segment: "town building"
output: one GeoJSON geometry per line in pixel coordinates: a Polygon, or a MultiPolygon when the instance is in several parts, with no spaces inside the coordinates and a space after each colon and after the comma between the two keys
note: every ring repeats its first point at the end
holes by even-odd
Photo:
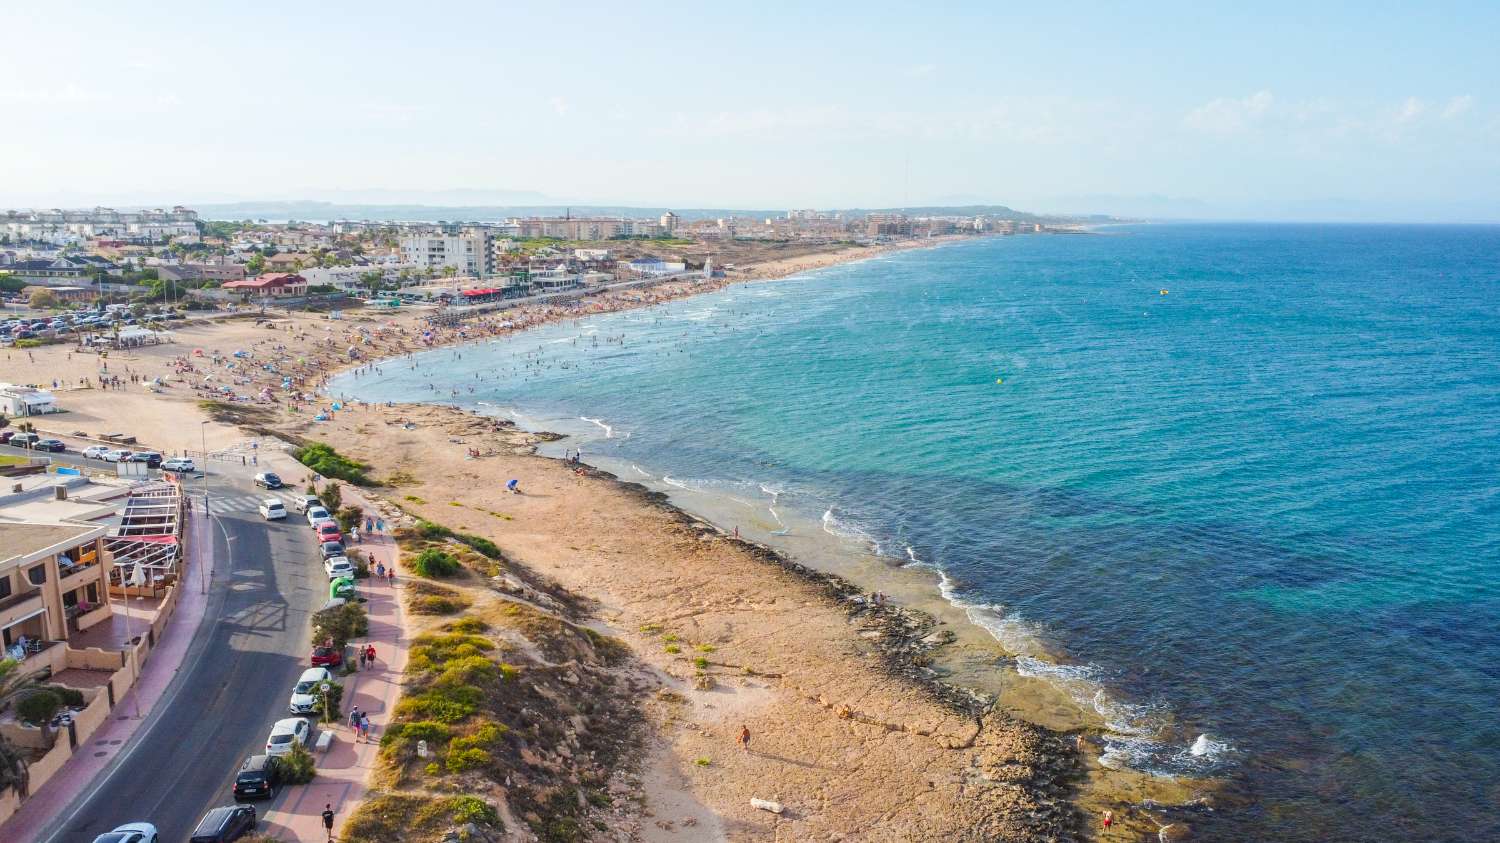
{"type": "Polygon", "coordinates": [[[268,273],[251,279],[229,282],[222,285],[221,289],[231,292],[247,294],[256,297],[267,297],[274,298],[303,296],[307,293],[308,281],[303,275],[294,273],[268,273]]]}
{"type": "Polygon", "coordinates": [[[442,231],[411,234],[401,238],[401,252],[403,262],[420,270],[448,273],[481,278],[491,276],[494,267],[493,236],[487,229],[472,228],[459,233],[451,233],[442,231]]]}
{"type": "Polygon", "coordinates": [[[53,393],[47,390],[34,387],[0,383],[0,412],[9,417],[19,417],[41,415],[58,412],[53,393]]]}
{"type": "Polygon", "coordinates": [[[12,240],[45,242],[60,245],[101,237],[134,242],[162,242],[175,237],[196,237],[201,233],[198,213],[182,207],[175,207],[169,211],[161,209],[123,212],[101,207],[90,210],[12,210],[0,213],[0,235],[8,235],[12,240]]]}

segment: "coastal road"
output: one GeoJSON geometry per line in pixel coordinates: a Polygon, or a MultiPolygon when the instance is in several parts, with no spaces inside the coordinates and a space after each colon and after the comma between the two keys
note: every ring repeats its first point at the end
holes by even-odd
{"type": "MultiPolygon", "coordinates": [[[[75,798],[37,839],[46,843],[90,843],[95,836],[129,821],[149,821],[157,826],[164,842],[186,840],[202,815],[211,807],[232,804],[231,784],[243,758],[262,751],[272,723],[287,715],[286,704],[295,680],[306,665],[310,633],[309,614],[326,600],[327,583],[308,524],[293,512],[284,522],[264,522],[252,506],[269,494],[250,485],[249,472],[236,469],[215,475],[212,490],[216,568],[204,618],[171,686],[117,760],[75,798]]],[[[200,587],[191,575],[183,587],[200,587]]],[[[201,513],[201,496],[194,495],[194,506],[201,513]]]]}

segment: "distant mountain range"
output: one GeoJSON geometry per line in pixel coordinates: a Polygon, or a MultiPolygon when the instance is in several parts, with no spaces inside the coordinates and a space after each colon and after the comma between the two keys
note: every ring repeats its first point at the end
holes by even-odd
{"type": "MultiPolygon", "coordinates": [[[[325,222],[331,220],[430,222],[495,222],[517,216],[613,216],[652,218],[671,210],[685,220],[713,219],[731,216],[764,218],[784,216],[786,209],[674,208],[613,205],[516,204],[474,205],[328,202],[309,200],[253,201],[197,205],[195,209],[206,219],[325,222]]],[[[964,216],[987,215],[1027,221],[1058,220],[1062,217],[1044,217],[997,205],[968,205],[952,207],[933,206],[869,209],[842,209],[847,216],[861,216],[871,213],[903,213],[915,216],[964,216]]]]}

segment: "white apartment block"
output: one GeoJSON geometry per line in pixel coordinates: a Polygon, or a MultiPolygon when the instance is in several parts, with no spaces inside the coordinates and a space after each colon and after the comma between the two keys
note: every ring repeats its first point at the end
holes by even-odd
{"type": "Polygon", "coordinates": [[[492,253],[492,234],[483,230],[472,230],[459,234],[435,233],[407,235],[401,239],[402,261],[419,269],[444,272],[447,267],[461,276],[486,277],[492,273],[494,263],[492,253]]]}
{"type": "Polygon", "coordinates": [[[169,211],[160,209],[126,212],[101,207],[90,210],[12,210],[0,213],[0,234],[8,235],[14,240],[29,240],[60,244],[98,237],[137,240],[161,241],[173,237],[195,237],[199,235],[198,213],[179,206],[169,211]]]}

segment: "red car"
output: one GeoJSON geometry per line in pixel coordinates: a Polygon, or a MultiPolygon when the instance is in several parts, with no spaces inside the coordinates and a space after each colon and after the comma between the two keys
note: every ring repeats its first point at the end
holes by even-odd
{"type": "Polygon", "coordinates": [[[343,537],[336,522],[324,522],[318,524],[316,528],[319,542],[342,542],[343,537]]]}
{"type": "Polygon", "coordinates": [[[336,667],[342,663],[342,650],[328,646],[315,646],[311,654],[311,665],[315,667],[336,667]]]}

